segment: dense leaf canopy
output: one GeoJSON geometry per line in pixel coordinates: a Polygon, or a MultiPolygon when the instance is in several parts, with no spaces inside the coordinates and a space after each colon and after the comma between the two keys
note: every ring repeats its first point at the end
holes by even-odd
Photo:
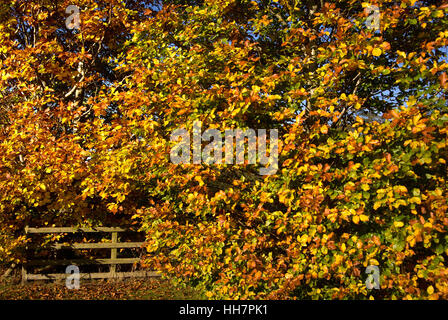
{"type": "Polygon", "coordinates": [[[146,232],[148,256],[144,263],[180,283],[205,290],[209,298],[334,298],[431,299],[448,298],[448,188],[447,184],[448,132],[447,80],[448,6],[441,1],[379,0],[370,3],[357,1],[255,0],[171,1],[95,0],[63,1],[13,0],[0,6],[0,259],[4,262],[21,259],[24,225],[135,225],[146,232]],[[194,121],[202,121],[202,129],[278,129],[280,141],[278,171],[273,175],[260,175],[256,164],[175,164],[170,161],[171,133],[182,126],[191,131],[194,121]],[[367,290],[365,268],[377,264],[381,274],[381,290],[367,290]],[[79,30],[66,28],[67,6],[79,5],[81,22],[79,30]],[[379,29],[372,28],[367,19],[378,8],[379,29]]]}

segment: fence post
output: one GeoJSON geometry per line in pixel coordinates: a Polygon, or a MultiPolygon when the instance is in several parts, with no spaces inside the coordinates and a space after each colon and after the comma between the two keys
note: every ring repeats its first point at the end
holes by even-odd
{"type": "MultiPolygon", "coordinates": [[[[112,277],[115,277],[116,275],[116,264],[111,264],[110,267],[110,273],[112,277]]],[[[118,233],[116,232],[112,232],[112,243],[117,243],[118,241],[118,233]]],[[[111,251],[111,259],[116,259],[117,257],[117,248],[112,248],[111,251]]]]}
{"type": "MultiPolygon", "coordinates": [[[[27,282],[27,273],[25,265],[26,262],[24,260],[22,263],[22,276],[21,283],[24,284],[27,282]]],[[[26,226],[25,229],[25,235],[27,235],[28,231],[28,226],[26,226]]],[[[25,246],[25,257],[24,257],[26,260],[26,252],[28,248],[29,247],[25,246]]]]}

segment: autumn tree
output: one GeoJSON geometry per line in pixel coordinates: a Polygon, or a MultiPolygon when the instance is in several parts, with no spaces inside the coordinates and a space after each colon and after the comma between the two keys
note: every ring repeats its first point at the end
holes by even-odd
{"type": "MultiPolygon", "coordinates": [[[[121,166],[120,161],[132,161],[131,157],[124,159],[113,155],[121,137],[115,119],[119,117],[119,110],[115,104],[102,105],[100,93],[112,83],[123,81],[127,75],[117,72],[114,59],[125,49],[124,42],[131,38],[130,27],[147,17],[143,16],[144,1],[27,1],[2,2],[0,9],[0,166],[0,223],[1,227],[0,248],[0,259],[18,259],[17,248],[24,245],[23,232],[25,226],[96,224],[120,223],[123,215],[109,215],[107,206],[111,201],[121,197],[120,190],[129,189],[126,178],[117,173],[114,166],[121,166]],[[79,29],[69,27],[73,20],[69,7],[75,5],[79,8],[81,24],[79,29]]],[[[123,206],[116,206],[111,211],[123,213],[123,206]]]]}
{"type": "Polygon", "coordinates": [[[30,1],[2,8],[2,15],[0,51],[4,58],[0,67],[2,103],[0,133],[0,220],[4,257],[15,258],[23,224],[136,222],[146,233],[149,254],[144,264],[183,284],[204,289],[211,298],[431,298],[448,298],[447,273],[447,150],[446,57],[448,37],[448,6],[439,1],[379,0],[371,3],[354,1],[213,1],[146,1],[80,1],[82,23],[79,31],[64,29],[65,1],[58,7],[30,1]],[[170,161],[171,134],[180,127],[191,131],[195,121],[201,121],[203,129],[278,129],[280,138],[279,169],[275,174],[262,176],[254,164],[175,164],[170,161]],[[365,269],[370,265],[378,265],[381,275],[381,290],[367,290],[365,269]],[[378,11],[378,28],[367,21],[378,11]]]}

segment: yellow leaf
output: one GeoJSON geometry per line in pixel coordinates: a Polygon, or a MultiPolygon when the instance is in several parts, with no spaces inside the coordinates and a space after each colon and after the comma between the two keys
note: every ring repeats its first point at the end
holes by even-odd
{"type": "Polygon", "coordinates": [[[370,218],[366,215],[362,214],[360,216],[360,220],[364,222],[368,221],[369,219],[370,218]]]}
{"type": "Polygon", "coordinates": [[[398,228],[405,226],[404,225],[404,223],[400,221],[396,221],[395,223],[394,221],[394,226],[398,228]]]}
{"type": "Polygon", "coordinates": [[[379,262],[375,259],[370,259],[369,262],[370,265],[374,265],[378,266],[379,264],[379,262]]]}
{"type": "Polygon", "coordinates": [[[443,18],[444,16],[444,14],[442,10],[439,10],[435,11],[435,17],[438,18],[443,18]]]}
{"type": "Polygon", "coordinates": [[[433,286],[429,286],[427,289],[427,293],[431,295],[432,294],[434,293],[434,289],[433,286]]]}
{"type": "Polygon", "coordinates": [[[370,188],[368,184],[363,184],[362,183],[361,188],[363,191],[368,191],[370,188]]]}
{"type": "Polygon", "coordinates": [[[381,55],[382,54],[382,50],[379,48],[374,48],[372,52],[373,56],[377,56],[377,57],[381,55]]]}
{"type": "Polygon", "coordinates": [[[276,100],[281,99],[281,96],[279,95],[270,95],[269,97],[268,95],[268,100],[276,100]]]}
{"type": "Polygon", "coordinates": [[[320,131],[322,134],[327,134],[328,132],[328,127],[326,125],[322,125],[324,126],[321,126],[320,131]]]}
{"type": "Polygon", "coordinates": [[[204,183],[201,177],[200,176],[196,176],[194,179],[199,183],[199,186],[203,186],[204,184],[204,183]]]}
{"type": "Polygon", "coordinates": [[[419,197],[415,197],[415,196],[409,199],[409,203],[414,203],[421,204],[421,199],[419,197]]]}

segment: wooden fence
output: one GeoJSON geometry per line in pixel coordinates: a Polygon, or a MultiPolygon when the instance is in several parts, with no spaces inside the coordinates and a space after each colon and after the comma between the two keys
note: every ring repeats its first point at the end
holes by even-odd
{"type": "Polygon", "coordinates": [[[31,274],[27,272],[27,266],[82,265],[110,265],[109,272],[84,273],[80,273],[80,279],[98,279],[113,278],[136,277],[160,277],[159,273],[152,271],[116,272],[117,265],[122,264],[133,264],[140,261],[140,258],[117,258],[118,249],[127,248],[141,248],[144,242],[118,242],[118,233],[123,232],[129,232],[129,230],[115,227],[98,227],[93,229],[83,228],[60,227],[40,228],[35,228],[25,227],[25,233],[29,234],[74,233],[80,232],[89,233],[111,233],[111,242],[83,243],[77,243],[67,244],[55,243],[50,247],[57,250],[66,249],[73,249],[77,250],[88,249],[111,249],[110,258],[106,259],[76,259],[54,260],[31,260],[22,265],[22,283],[31,280],[47,280],[64,279],[71,274],[62,273],[40,274],[31,274]]]}

